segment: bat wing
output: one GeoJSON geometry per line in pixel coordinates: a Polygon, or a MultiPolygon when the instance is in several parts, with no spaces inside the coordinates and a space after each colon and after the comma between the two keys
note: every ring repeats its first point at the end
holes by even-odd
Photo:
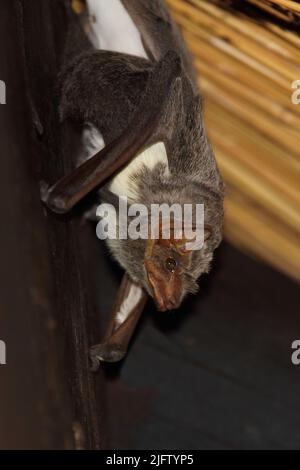
{"type": "Polygon", "coordinates": [[[194,94],[198,95],[197,76],[193,64],[192,58],[186,47],[181,35],[180,31],[176,24],[173,20],[165,4],[164,0],[122,0],[123,4],[135,23],[141,35],[145,49],[149,57],[158,62],[168,51],[173,50],[180,57],[184,71],[192,83],[194,94]]]}
{"type": "Polygon", "coordinates": [[[106,144],[113,141],[126,129],[129,121],[138,105],[147,85],[149,76],[155,65],[148,60],[139,57],[117,52],[92,49],[81,53],[75,57],[64,66],[59,78],[60,98],[60,115],[62,119],[70,118],[81,123],[90,122],[100,131],[106,144]]]}
{"type": "Polygon", "coordinates": [[[137,323],[142,313],[147,299],[147,295],[143,289],[135,284],[125,273],[118,291],[117,297],[106,333],[102,342],[92,347],[90,351],[90,355],[93,367],[93,370],[97,370],[100,361],[115,362],[121,360],[125,355],[137,323]]]}
{"type": "Polygon", "coordinates": [[[174,145],[174,131],[176,127],[180,126],[181,112],[180,106],[182,81],[182,73],[181,62],[175,51],[169,51],[157,64],[149,76],[145,90],[127,128],[116,139],[109,143],[106,147],[51,187],[43,191],[42,200],[53,212],[64,213],[70,210],[91,191],[102,185],[141,151],[153,143],[160,141],[165,143],[167,151],[171,152],[174,145]]]}

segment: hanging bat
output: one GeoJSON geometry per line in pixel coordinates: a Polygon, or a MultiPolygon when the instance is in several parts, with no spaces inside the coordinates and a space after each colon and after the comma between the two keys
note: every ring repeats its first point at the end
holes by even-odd
{"type": "Polygon", "coordinates": [[[51,210],[58,213],[67,213],[91,191],[98,191],[102,201],[111,203],[118,210],[117,199],[125,195],[130,203],[152,204],[204,204],[204,245],[199,250],[185,251],[172,230],[168,239],[161,236],[154,240],[108,239],[107,243],[113,255],[125,272],[108,330],[102,343],[90,349],[94,368],[102,361],[117,361],[124,357],[131,337],[149,294],[153,298],[159,310],[163,311],[178,308],[186,294],[196,292],[198,278],[209,270],[214,251],[222,239],[223,203],[223,183],[204,127],[202,103],[191,59],[179,32],[162,0],[110,0],[109,5],[103,0],[88,0],[87,5],[82,4],[80,17],[71,13],[70,54],[60,76],[61,92],[60,110],[62,119],[70,118],[88,125],[93,139],[98,141],[98,150],[70,173],[52,186],[43,190],[42,199],[51,210]]]}

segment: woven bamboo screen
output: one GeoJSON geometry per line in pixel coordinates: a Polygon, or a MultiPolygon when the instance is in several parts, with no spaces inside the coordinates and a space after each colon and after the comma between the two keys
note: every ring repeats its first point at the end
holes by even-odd
{"type": "Polygon", "coordinates": [[[284,0],[268,1],[256,0],[242,1],[166,0],[176,21],[181,28],[188,45],[194,56],[196,68],[199,73],[199,83],[205,98],[206,124],[227,189],[225,208],[225,235],[227,239],[250,254],[260,257],[300,282],[300,106],[292,103],[292,82],[300,79],[300,26],[300,2],[284,0]]]}

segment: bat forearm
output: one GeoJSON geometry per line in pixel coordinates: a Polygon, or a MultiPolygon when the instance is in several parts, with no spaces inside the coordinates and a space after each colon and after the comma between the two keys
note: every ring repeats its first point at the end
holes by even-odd
{"type": "Polygon", "coordinates": [[[147,295],[143,289],[131,281],[129,277],[125,274],[122,281],[111,317],[103,342],[92,347],[90,351],[90,355],[92,363],[93,370],[97,369],[101,361],[114,362],[121,360],[126,354],[128,346],[134,332],[137,323],[143,311],[147,299],[147,295]]]}
{"type": "Polygon", "coordinates": [[[171,52],[166,55],[157,65],[150,77],[146,90],[135,113],[131,122],[125,132],[90,159],[82,164],[71,173],[60,180],[54,186],[42,192],[42,201],[53,211],[59,213],[68,212],[78,202],[90,192],[101,185],[131,160],[140,150],[146,146],[148,141],[154,138],[162,115],[162,109],[167,101],[172,87],[180,73],[180,62],[176,54],[171,52]]]}

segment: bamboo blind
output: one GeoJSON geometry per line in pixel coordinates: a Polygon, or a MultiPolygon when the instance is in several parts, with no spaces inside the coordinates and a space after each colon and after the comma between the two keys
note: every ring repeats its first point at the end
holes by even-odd
{"type": "Polygon", "coordinates": [[[188,45],[193,54],[199,77],[199,83],[205,98],[206,124],[226,186],[225,217],[225,237],[246,252],[259,257],[300,282],[300,134],[300,106],[292,103],[292,81],[300,79],[300,39],[294,26],[300,23],[300,3],[286,0],[236,2],[196,0],[166,0],[177,23],[181,28],[188,45]],[[249,4],[246,12],[234,7],[238,3],[249,4]]]}

